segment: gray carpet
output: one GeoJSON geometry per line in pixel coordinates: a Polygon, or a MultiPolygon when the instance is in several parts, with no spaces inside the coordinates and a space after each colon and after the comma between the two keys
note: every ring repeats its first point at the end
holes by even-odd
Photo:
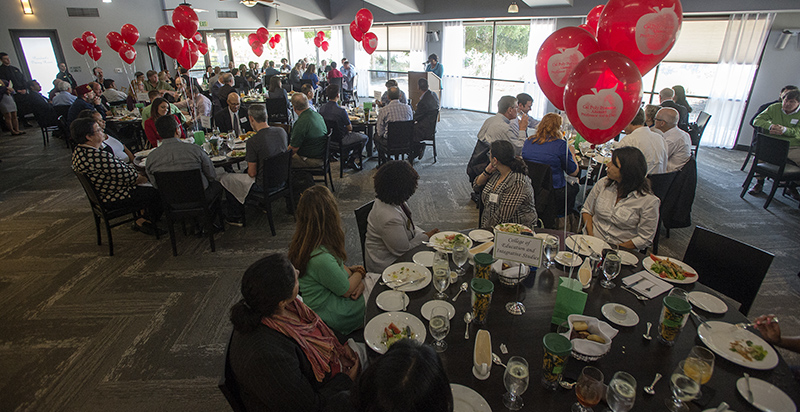
{"type": "MultiPolygon", "coordinates": [[[[217,253],[211,253],[207,239],[178,234],[179,257],[173,257],[167,236],[158,241],[124,226],[114,229],[115,257],[107,256],[107,243],[97,247],[88,201],[69,167],[69,152],[60,139],[43,148],[38,129],[32,128],[24,138],[0,137],[0,204],[3,212],[0,222],[0,410],[75,411],[179,410],[212,411],[226,410],[226,403],[216,386],[230,329],[226,311],[238,298],[239,277],[250,263],[269,252],[285,252],[295,224],[282,202],[275,202],[277,236],[271,237],[265,214],[249,209],[247,228],[229,227],[217,237],[217,253]]],[[[777,312],[786,333],[800,334],[800,281],[796,276],[800,266],[800,211],[796,201],[778,196],[768,211],[762,208],[764,198],[737,197],[746,173],[738,171],[745,154],[721,149],[699,149],[699,181],[694,211],[694,222],[777,254],[751,313],[777,312]]],[[[426,229],[459,230],[477,225],[477,211],[469,198],[470,189],[464,169],[485,114],[444,110],[438,129],[438,162],[433,163],[430,147],[422,161],[414,164],[421,176],[419,189],[410,202],[417,224],[426,229]]],[[[353,210],[373,197],[371,186],[375,162],[369,161],[364,171],[333,178],[345,228],[350,265],[362,262],[353,210]]],[[[661,253],[681,258],[693,228],[673,230],[670,239],[661,239],[661,253]]]]}

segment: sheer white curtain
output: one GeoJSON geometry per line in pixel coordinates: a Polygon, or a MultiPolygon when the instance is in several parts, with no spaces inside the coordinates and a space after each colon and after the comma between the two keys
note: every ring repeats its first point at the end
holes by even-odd
{"type": "Polygon", "coordinates": [[[370,80],[370,75],[369,71],[371,60],[371,56],[365,51],[361,42],[355,41],[355,51],[354,62],[350,62],[355,65],[357,76],[357,81],[356,86],[359,96],[366,96],[369,94],[370,80]]]}
{"type": "Polygon", "coordinates": [[[302,47],[303,47],[304,39],[303,31],[299,28],[289,28],[287,32],[288,36],[289,58],[291,67],[294,67],[294,63],[295,63],[301,58],[300,55],[302,47]]]}
{"type": "Polygon", "coordinates": [[[461,109],[461,91],[462,73],[464,62],[464,48],[465,44],[463,23],[460,21],[444,22],[442,37],[442,51],[441,62],[444,68],[443,89],[441,99],[441,105],[445,108],[461,109]]]}
{"type": "Polygon", "coordinates": [[[751,14],[733,14],[729,21],[725,39],[705,111],[713,116],[705,130],[701,144],[707,146],[731,148],[734,146],[745,107],[748,94],[775,15],[774,13],[755,13],[751,14]]]}
{"type": "Polygon", "coordinates": [[[338,66],[340,63],[339,59],[344,55],[343,50],[343,32],[344,26],[340,25],[332,25],[331,28],[331,35],[329,41],[329,48],[328,53],[333,56],[334,56],[332,61],[336,61],[338,66]]]}
{"type": "Polygon", "coordinates": [[[426,23],[411,23],[410,55],[410,60],[412,67],[417,67],[416,65],[419,63],[427,60],[426,45],[426,23]]]}
{"type": "Polygon", "coordinates": [[[527,57],[524,61],[524,65],[526,74],[526,80],[524,84],[524,92],[530,94],[533,98],[533,104],[529,114],[536,119],[541,119],[546,113],[547,103],[547,99],[538,84],[535,74],[535,64],[538,51],[544,41],[556,30],[556,19],[532,19],[530,23],[530,30],[528,46],[528,53],[527,57]]]}

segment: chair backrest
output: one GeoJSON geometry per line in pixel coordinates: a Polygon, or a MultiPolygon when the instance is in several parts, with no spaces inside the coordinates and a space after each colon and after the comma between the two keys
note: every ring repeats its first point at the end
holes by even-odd
{"type": "Polygon", "coordinates": [[[242,399],[238,382],[236,380],[229,362],[229,354],[233,333],[232,333],[226,348],[222,375],[218,383],[218,387],[223,394],[234,412],[246,412],[246,408],[242,399]]]}
{"type": "Polygon", "coordinates": [[[698,146],[701,139],[705,129],[711,117],[711,115],[703,111],[701,111],[698,116],[695,123],[696,125],[696,130],[689,134],[692,140],[692,146],[698,146]]]}
{"type": "Polygon", "coordinates": [[[365,242],[367,230],[368,223],[367,222],[368,217],[374,205],[374,200],[365,204],[358,208],[354,211],[359,234],[359,238],[361,243],[362,256],[364,260],[364,264],[366,264],[365,259],[365,242]]]}
{"type": "Polygon", "coordinates": [[[280,97],[278,98],[271,98],[265,99],[265,103],[266,109],[268,113],[268,122],[288,123],[288,104],[285,98],[280,97]]]}
{"type": "Polygon", "coordinates": [[[755,163],[764,162],[780,166],[785,165],[786,159],[790,145],[789,141],[775,138],[760,133],[756,145],[755,163]]]}
{"type": "Polygon", "coordinates": [[[313,85],[313,81],[310,79],[301,79],[300,82],[300,86],[307,84],[309,85],[313,85]]]}
{"type": "Polygon", "coordinates": [[[660,174],[654,174],[648,175],[651,185],[651,189],[658,198],[663,201],[667,194],[671,185],[678,173],[678,170],[673,172],[660,174]]]}
{"type": "Polygon", "coordinates": [[[549,228],[554,228],[556,215],[554,190],[552,182],[552,170],[549,165],[530,161],[525,161],[528,171],[528,175],[531,180],[532,187],[534,191],[535,206],[539,217],[543,222],[544,227],[549,228]]]}
{"type": "Polygon", "coordinates": [[[154,172],[155,184],[157,187],[162,200],[167,207],[174,210],[192,210],[204,208],[206,204],[205,191],[202,181],[201,170],[198,168],[189,170],[162,172],[154,172]]]}
{"type": "Polygon", "coordinates": [[[84,173],[76,171],[74,172],[78,179],[86,194],[92,208],[98,213],[103,214],[105,209],[102,202],[101,202],[96,190],[91,181],[84,173]]]}
{"type": "Polygon", "coordinates": [[[339,78],[329,78],[328,81],[330,85],[335,85],[339,86],[340,92],[342,89],[342,84],[343,78],[341,77],[337,77],[339,78]]]}
{"type": "Polygon", "coordinates": [[[691,266],[698,272],[699,282],[741,303],[740,312],[747,315],[756,297],[773,259],[773,254],[698,226],[695,229],[682,261],[691,266]]]}
{"type": "Polygon", "coordinates": [[[331,136],[330,142],[341,143],[343,138],[342,129],[338,121],[325,119],[325,122],[328,132],[331,136]]]}
{"type": "Polygon", "coordinates": [[[260,168],[262,175],[262,182],[264,191],[267,192],[271,189],[278,188],[284,185],[290,185],[290,179],[291,160],[293,152],[290,149],[286,151],[263,160],[260,168]]]}
{"type": "Polygon", "coordinates": [[[405,149],[409,147],[414,133],[414,120],[402,121],[389,122],[387,128],[387,147],[389,151],[405,149]]]}

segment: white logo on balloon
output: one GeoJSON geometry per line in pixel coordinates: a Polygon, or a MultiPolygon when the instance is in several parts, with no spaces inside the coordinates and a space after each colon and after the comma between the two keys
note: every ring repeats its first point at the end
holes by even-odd
{"type": "Polygon", "coordinates": [[[548,60],[547,67],[548,73],[552,82],[559,87],[565,86],[567,81],[568,76],[574,68],[584,57],[584,56],[578,49],[580,45],[577,45],[571,48],[559,48],[560,53],[552,55],[548,60]]]}
{"type": "Polygon", "coordinates": [[[623,106],[623,100],[616,91],[617,85],[612,88],[599,90],[592,88],[592,94],[587,94],[580,97],[577,103],[578,116],[585,127],[595,130],[601,130],[610,129],[620,117],[623,106]]]}
{"type": "Polygon", "coordinates": [[[129,49],[127,50],[126,50],[124,54],[127,59],[131,60],[135,58],[135,51],[129,49]]]}
{"type": "Polygon", "coordinates": [[[637,22],[635,29],[636,46],[643,55],[655,55],[663,53],[669,46],[673,35],[679,23],[679,19],[674,10],[674,4],[672,7],[659,9],[654,7],[654,13],[649,13],[641,16],[637,22]]]}

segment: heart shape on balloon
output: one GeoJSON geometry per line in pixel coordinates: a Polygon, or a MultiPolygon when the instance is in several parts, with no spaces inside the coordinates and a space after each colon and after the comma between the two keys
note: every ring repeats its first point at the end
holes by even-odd
{"type": "Polygon", "coordinates": [[[566,83],[569,75],[578,63],[588,56],[600,50],[594,37],[586,30],[576,27],[565,27],[551,34],[542,44],[537,54],[535,72],[540,87],[550,102],[560,110],[564,110],[563,96],[566,83]]]}

